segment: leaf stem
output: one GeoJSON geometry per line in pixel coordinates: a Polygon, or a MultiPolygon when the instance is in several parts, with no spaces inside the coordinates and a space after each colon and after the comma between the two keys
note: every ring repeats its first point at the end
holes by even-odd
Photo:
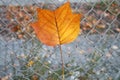
{"type": "Polygon", "coordinates": [[[60,44],[59,47],[61,56],[62,68],[62,80],[65,80],[64,70],[65,72],[64,67],[64,60],[63,59],[62,48],[60,44]]]}
{"type": "Polygon", "coordinates": [[[62,51],[61,45],[60,36],[58,25],[58,24],[55,13],[54,11],[55,21],[56,27],[58,34],[59,42],[59,46],[58,44],[60,51],[61,56],[62,68],[62,80],[65,80],[64,73],[64,63],[62,51]]]}

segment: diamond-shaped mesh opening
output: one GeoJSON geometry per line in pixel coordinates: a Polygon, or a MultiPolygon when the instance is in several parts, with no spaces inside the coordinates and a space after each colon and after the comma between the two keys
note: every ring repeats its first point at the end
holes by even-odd
{"type": "Polygon", "coordinates": [[[119,1],[115,0],[111,3],[111,4],[109,8],[108,8],[111,13],[115,15],[119,13],[120,13],[120,6],[119,1]]]}
{"type": "MultiPolygon", "coordinates": [[[[46,0],[42,1],[38,0],[26,0],[22,1],[16,0],[0,0],[0,80],[55,80],[62,80],[62,65],[60,55],[59,47],[51,47],[47,46],[42,43],[37,39],[34,31],[30,25],[30,23],[36,21],[37,17],[36,16],[36,8],[42,8],[52,10],[54,10],[60,6],[65,2],[67,1],[63,0],[46,0]]],[[[71,1],[71,8],[74,14],[75,13],[80,13],[83,15],[80,23],[82,32],[75,41],[69,44],[63,45],[62,46],[63,57],[65,65],[64,64],[65,70],[65,80],[119,80],[120,78],[120,65],[119,61],[120,57],[120,7],[120,1],[118,0],[81,0],[77,1],[73,0],[69,0],[71,1]]]]}

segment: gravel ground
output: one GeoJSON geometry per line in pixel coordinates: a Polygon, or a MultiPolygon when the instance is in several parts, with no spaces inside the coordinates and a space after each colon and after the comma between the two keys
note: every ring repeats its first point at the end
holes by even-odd
{"type": "MultiPolygon", "coordinates": [[[[75,58],[75,61],[78,62],[79,62],[79,58],[81,62],[85,62],[85,58],[83,54],[88,54],[96,52],[94,51],[100,52],[100,54],[108,53],[110,51],[115,52],[113,51],[118,52],[120,52],[120,45],[119,40],[120,42],[120,35],[117,40],[116,37],[113,35],[105,35],[103,39],[100,35],[89,35],[88,37],[87,35],[87,39],[85,36],[79,36],[76,40],[76,41],[70,44],[64,45],[62,45],[62,47],[64,58],[66,63],[72,59],[70,58],[75,58]]],[[[26,54],[29,54],[29,51],[30,49],[35,47],[34,45],[33,47],[31,41],[24,44],[23,43],[22,41],[18,40],[6,42],[3,41],[5,40],[0,39],[0,65],[4,65],[4,60],[6,60],[6,56],[9,62],[10,58],[9,60],[10,54],[11,52],[15,52],[16,55],[22,55],[20,54],[25,53],[24,50],[25,48],[20,48],[24,45],[26,48],[27,51],[28,49],[28,53],[26,54]]],[[[41,54],[46,55],[46,52],[49,51],[54,53],[54,50],[57,54],[53,54],[51,57],[52,57],[52,58],[57,60],[57,62],[60,61],[60,57],[59,50],[58,48],[54,48],[43,45],[42,48],[42,53],[38,53],[41,54]]]]}
{"type": "MultiPolygon", "coordinates": [[[[37,3],[42,2],[44,3],[45,2],[45,3],[58,2],[58,0],[46,0],[42,1],[44,0],[0,0],[0,5],[23,5],[21,6],[26,5],[28,5],[37,3]]],[[[101,0],[69,0],[72,2],[99,2],[101,0]]],[[[64,0],[59,0],[60,1],[66,1],[64,0]]]]}
{"type": "MultiPolygon", "coordinates": [[[[72,61],[73,60],[72,66],[77,66],[81,67],[86,71],[90,69],[90,66],[86,66],[86,65],[90,59],[91,60],[93,59],[89,57],[95,54],[94,53],[100,56],[100,60],[97,62],[97,66],[93,69],[97,71],[102,68],[103,70],[104,68],[108,71],[104,74],[108,74],[110,75],[116,80],[119,76],[120,74],[115,71],[120,69],[119,65],[120,66],[119,62],[120,54],[119,56],[120,50],[120,36],[112,35],[104,35],[102,38],[101,35],[90,35],[86,37],[87,36],[81,35],[83,36],[79,36],[74,42],[69,44],[63,45],[62,46],[63,55],[65,63],[68,63],[72,61]],[[114,70],[113,68],[114,66],[114,70]],[[104,64],[106,65],[103,65],[104,64]]],[[[19,64],[17,56],[25,56],[23,55],[28,54],[30,55],[34,53],[31,53],[31,49],[35,49],[38,48],[38,53],[37,55],[43,56],[47,56],[47,60],[52,64],[55,65],[52,67],[58,66],[61,62],[60,57],[59,48],[53,48],[48,46],[42,45],[42,47],[41,48],[37,47],[39,41],[36,41],[36,39],[33,47],[32,41],[25,42],[25,43],[20,40],[15,40],[7,42],[0,37],[0,74],[1,72],[0,76],[6,75],[10,73],[11,72],[11,68],[13,68],[13,65],[12,60],[17,64],[19,64]],[[7,66],[8,69],[5,74],[4,72],[6,71],[4,70],[7,66]]],[[[102,77],[99,78],[102,80],[103,80],[102,77]]],[[[98,73],[100,72],[96,72],[96,74],[98,73]]],[[[33,56],[36,57],[38,56],[33,56]]],[[[72,79],[67,79],[70,80],[72,79]]],[[[21,65],[17,65],[19,66],[21,65]]]]}

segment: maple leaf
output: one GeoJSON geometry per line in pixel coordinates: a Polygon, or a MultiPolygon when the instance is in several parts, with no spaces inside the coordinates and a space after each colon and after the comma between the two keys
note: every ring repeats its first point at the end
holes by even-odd
{"type": "Polygon", "coordinates": [[[52,46],[60,45],[72,42],[74,40],[75,40],[78,35],[80,31],[80,22],[81,14],[76,14],[72,13],[72,11],[70,7],[70,2],[66,2],[66,3],[62,5],[62,6],[55,10],[54,11],[43,9],[38,8],[37,11],[37,15],[38,19],[37,21],[32,23],[31,25],[34,29],[36,34],[40,41],[47,45],[52,46]]]}

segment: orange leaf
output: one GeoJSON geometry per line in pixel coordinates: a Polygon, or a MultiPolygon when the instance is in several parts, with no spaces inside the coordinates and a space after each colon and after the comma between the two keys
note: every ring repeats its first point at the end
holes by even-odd
{"type": "Polygon", "coordinates": [[[80,31],[80,19],[81,15],[79,14],[73,14],[70,7],[70,3],[68,2],[66,3],[57,9],[53,11],[49,10],[43,9],[38,8],[37,11],[38,15],[38,19],[37,21],[32,23],[31,25],[34,29],[36,34],[40,41],[47,45],[52,46],[60,45],[72,42],[74,40],[75,40],[78,35],[80,31]]]}

